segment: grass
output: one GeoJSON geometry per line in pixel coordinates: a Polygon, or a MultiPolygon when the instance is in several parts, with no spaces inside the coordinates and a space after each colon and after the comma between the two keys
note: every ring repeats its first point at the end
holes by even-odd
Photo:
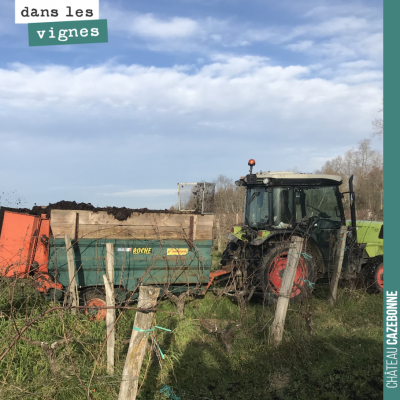
{"type": "MultiPolygon", "coordinates": [[[[268,336],[274,313],[274,307],[264,307],[254,300],[248,306],[245,324],[237,333],[232,343],[232,355],[228,354],[219,337],[204,330],[199,323],[199,316],[227,322],[240,320],[238,306],[228,298],[218,299],[210,292],[203,299],[197,298],[187,303],[184,320],[161,311],[175,311],[174,306],[169,303],[162,304],[156,315],[157,325],[171,329],[172,333],[156,330],[156,338],[165,356],[161,368],[155,356],[151,361],[138,399],[167,399],[157,391],[164,384],[170,385],[181,400],[300,399],[382,399],[382,322],[382,295],[370,295],[362,291],[340,289],[337,305],[331,306],[327,303],[328,289],[322,286],[315,290],[309,304],[291,305],[287,316],[283,342],[277,349],[268,343],[268,336]],[[309,307],[312,311],[313,335],[309,335],[302,313],[309,307]]],[[[68,337],[74,336],[78,341],[70,344],[69,349],[64,345],[56,350],[57,373],[52,375],[48,358],[41,348],[20,340],[0,363],[0,399],[86,399],[86,389],[90,382],[91,398],[100,400],[116,399],[128,345],[121,342],[130,337],[135,312],[129,309],[121,318],[117,327],[116,367],[114,376],[107,376],[105,350],[100,357],[92,378],[93,369],[105,339],[105,322],[93,323],[86,315],[51,314],[31,326],[26,335],[30,340],[54,341],[63,336],[63,328],[68,337]]],[[[14,317],[19,330],[24,324],[26,310],[39,314],[53,306],[32,291],[27,304],[25,291],[24,296],[18,292],[13,304],[18,304],[14,317]]],[[[8,347],[15,332],[9,318],[0,318],[0,355],[8,347]]],[[[6,294],[4,290],[0,300],[0,309],[9,312],[6,294]]],[[[141,381],[147,366],[147,358],[142,368],[141,381]]]]}
{"type": "Polygon", "coordinates": [[[212,261],[212,265],[211,270],[216,270],[221,268],[220,262],[222,257],[222,253],[217,251],[213,251],[211,255],[212,261]]]}

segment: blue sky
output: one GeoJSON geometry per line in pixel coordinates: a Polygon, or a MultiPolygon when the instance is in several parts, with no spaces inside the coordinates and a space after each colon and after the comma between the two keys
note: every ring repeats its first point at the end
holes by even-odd
{"type": "MultiPolygon", "coordinates": [[[[99,44],[28,47],[27,25],[14,24],[14,1],[1,0],[0,12],[0,190],[7,193],[14,191],[30,206],[63,200],[85,201],[100,206],[111,205],[133,207],[164,208],[176,203],[176,183],[215,179],[220,173],[236,179],[247,172],[247,159],[255,158],[258,170],[289,170],[294,167],[311,173],[329,159],[343,153],[371,134],[371,121],[381,115],[378,111],[382,103],[382,1],[248,1],[238,0],[100,1],[100,18],[108,20],[109,42],[99,44]]],[[[382,143],[374,139],[373,145],[379,149],[382,143]]]]}

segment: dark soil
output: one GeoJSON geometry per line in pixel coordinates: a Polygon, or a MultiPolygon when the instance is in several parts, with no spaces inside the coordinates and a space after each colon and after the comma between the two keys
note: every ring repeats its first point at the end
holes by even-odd
{"type": "Polygon", "coordinates": [[[2,225],[5,211],[8,211],[22,213],[26,213],[32,215],[38,215],[45,214],[49,219],[51,210],[84,210],[96,212],[102,211],[106,211],[108,215],[113,215],[115,219],[122,221],[128,219],[134,212],[139,213],[181,213],[180,211],[172,210],[150,210],[146,208],[138,209],[131,209],[124,207],[95,207],[90,203],[78,203],[74,201],[63,201],[65,200],[46,206],[35,206],[31,209],[23,208],[0,207],[0,233],[2,225]]]}

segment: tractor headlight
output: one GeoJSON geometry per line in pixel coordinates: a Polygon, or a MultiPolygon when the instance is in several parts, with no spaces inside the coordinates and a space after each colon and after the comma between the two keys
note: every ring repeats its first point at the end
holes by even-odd
{"type": "Polygon", "coordinates": [[[267,178],[263,180],[263,182],[266,186],[270,181],[270,180],[271,179],[267,178]]]}

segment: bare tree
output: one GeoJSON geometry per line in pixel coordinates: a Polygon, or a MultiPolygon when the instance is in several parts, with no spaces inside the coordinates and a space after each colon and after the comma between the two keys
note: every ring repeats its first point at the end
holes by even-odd
{"type": "MultiPolygon", "coordinates": [[[[376,136],[380,138],[384,137],[383,136],[383,118],[375,118],[372,122],[373,129],[373,133],[372,135],[373,137],[376,136]]],[[[380,111],[378,112],[383,112],[383,108],[382,108],[378,110],[380,111]]]]}
{"type": "Polygon", "coordinates": [[[371,139],[365,139],[358,143],[358,148],[354,148],[346,152],[344,156],[338,156],[326,162],[321,169],[317,171],[319,173],[341,175],[344,184],[340,188],[342,192],[348,191],[348,179],[354,174],[354,185],[357,196],[357,209],[361,218],[376,218],[380,219],[382,216],[382,206],[383,176],[383,160],[382,153],[371,148],[371,139]]]}
{"type": "Polygon", "coordinates": [[[226,243],[224,237],[234,225],[240,225],[243,223],[244,201],[245,192],[243,187],[237,187],[233,180],[223,175],[219,175],[214,182],[216,184],[215,201],[216,228],[215,233],[216,246],[220,252],[225,247],[226,243]]]}

